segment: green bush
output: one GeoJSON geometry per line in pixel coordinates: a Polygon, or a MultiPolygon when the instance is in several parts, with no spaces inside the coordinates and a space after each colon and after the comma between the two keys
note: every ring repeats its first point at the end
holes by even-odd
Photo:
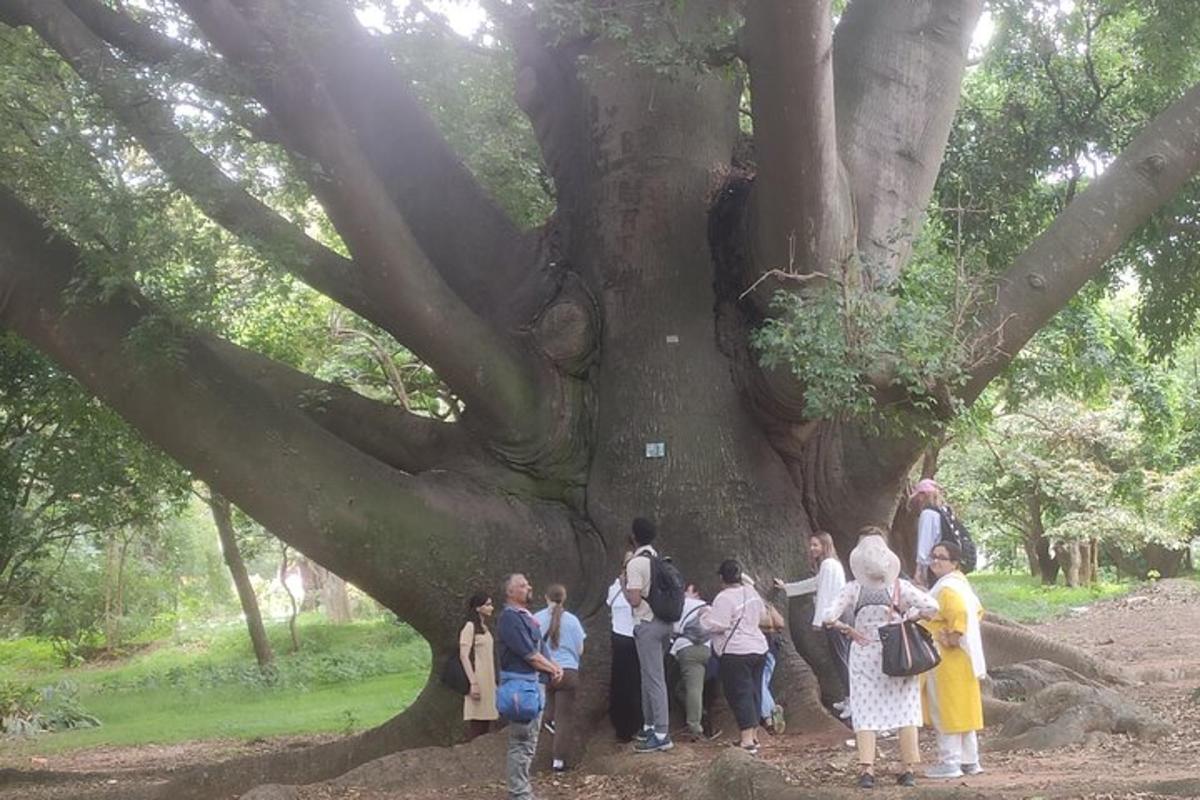
{"type": "Polygon", "coordinates": [[[7,735],[26,735],[100,726],[100,721],[84,709],[78,699],[78,686],[68,680],[39,690],[30,685],[10,682],[0,683],[0,731],[7,735]]]}

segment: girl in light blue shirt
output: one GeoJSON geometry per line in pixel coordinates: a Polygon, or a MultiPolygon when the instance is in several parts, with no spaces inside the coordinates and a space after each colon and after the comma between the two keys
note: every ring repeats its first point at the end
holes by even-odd
{"type": "Polygon", "coordinates": [[[574,712],[576,693],[579,683],[579,670],[586,634],[578,617],[565,609],[566,589],[558,583],[548,587],[545,597],[548,606],[534,615],[541,628],[551,659],[563,669],[563,677],[559,683],[550,685],[547,696],[547,704],[543,725],[553,737],[552,769],[557,772],[566,771],[564,756],[570,751],[575,733],[574,712]]]}

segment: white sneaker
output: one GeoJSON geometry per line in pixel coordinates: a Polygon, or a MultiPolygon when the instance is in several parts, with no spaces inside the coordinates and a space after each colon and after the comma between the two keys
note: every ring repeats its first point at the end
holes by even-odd
{"type": "Polygon", "coordinates": [[[850,719],[852,715],[850,708],[848,706],[838,711],[838,718],[843,720],[850,719]]]}
{"type": "Polygon", "coordinates": [[[964,773],[958,764],[939,764],[932,767],[925,772],[925,776],[928,778],[950,779],[962,777],[964,773]]]}
{"type": "Polygon", "coordinates": [[[962,772],[966,775],[977,775],[981,774],[985,771],[979,763],[972,763],[970,764],[962,764],[961,766],[962,772]]]}

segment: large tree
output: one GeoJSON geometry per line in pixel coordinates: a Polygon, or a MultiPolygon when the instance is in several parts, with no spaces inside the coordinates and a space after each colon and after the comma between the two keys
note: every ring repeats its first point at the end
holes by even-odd
{"type": "MultiPolygon", "coordinates": [[[[907,379],[903,358],[877,347],[851,378],[870,398],[851,415],[812,400],[824,372],[805,368],[805,354],[763,361],[750,339],[782,307],[803,341],[813,332],[785,298],[839,297],[843,312],[862,296],[882,321],[912,259],[912,239],[933,196],[983,0],[753,0],[487,2],[513,57],[516,100],[532,126],[556,203],[546,223],[524,227],[498,204],[446,140],[403,65],[343,0],[186,0],[148,4],[157,14],[129,11],[94,0],[0,0],[0,22],[30,29],[83,80],[120,132],[132,134],[179,191],[244,244],[405,345],[446,384],[455,409],[444,421],[354,393],[204,330],[169,324],[171,358],[145,359],[127,341],[163,327],[155,299],[133,279],[84,298],[77,289],[94,241],[82,240],[79,208],[61,223],[13,176],[0,196],[0,323],[33,342],[174,458],[289,544],[378,599],[437,645],[454,639],[458,598],[514,569],[565,583],[593,626],[635,515],[658,519],[662,545],[692,577],[709,575],[720,558],[737,554],[761,580],[803,572],[805,532],[830,529],[846,549],[861,524],[889,522],[928,425],[976,398],[1013,356],[1200,167],[1200,86],[1176,92],[1095,180],[1083,181],[1050,225],[1005,264],[952,335],[963,337],[952,379],[907,379]],[[203,108],[256,139],[281,147],[330,222],[337,241],[264,201],[223,160],[228,142],[193,138],[163,86],[190,86],[203,108]]],[[[427,739],[447,698],[431,688],[389,729],[389,746],[427,739]]],[[[342,767],[379,750],[361,743],[337,756],[342,767]]],[[[103,125],[80,132],[84,142],[105,136],[103,125]]],[[[794,658],[795,686],[812,687],[794,658]]]]}

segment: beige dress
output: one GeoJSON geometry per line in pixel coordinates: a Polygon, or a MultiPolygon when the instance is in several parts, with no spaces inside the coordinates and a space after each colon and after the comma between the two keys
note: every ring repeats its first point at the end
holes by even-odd
{"type": "Polygon", "coordinates": [[[485,629],[480,635],[475,635],[475,626],[468,621],[461,630],[459,639],[460,649],[468,644],[474,648],[474,667],[480,691],[480,697],[477,701],[469,695],[464,696],[463,720],[495,720],[499,717],[496,707],[496,681],[493,651],[493,635],[485,629]]]}

